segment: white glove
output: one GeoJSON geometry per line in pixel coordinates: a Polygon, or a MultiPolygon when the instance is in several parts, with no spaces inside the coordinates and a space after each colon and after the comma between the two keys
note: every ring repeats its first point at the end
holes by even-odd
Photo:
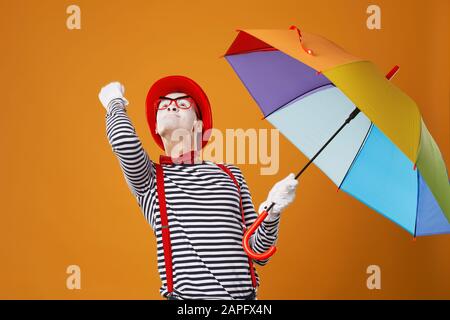
{"type": "Polygon", "coordinates": [[[295,179],[295,175],[292,173],[287,176],[287,177],[280,181],[275,184],[270,191],[267,200],[260,205],[259,210],[260,214],[263,210],[267,210],[273,201],[275,204],[270,211],[269,214],[265,220],[267,221],[271,221],[275,220],[288,205],[292,203],[295,198],[295,192],[299,182],[295,179]]]}
{"type": "Polygon", "coordinates": [[[124,93],[125,89],[123,85],[121,83],[117,82],[111,82],[100,90],[98,97],[102,104],[108,112],[109,110],[109,106],[110,102],[116,99],[121,99],[126,107],[127,104],[128,106],[128,101],[124,97],[124,93]]]}

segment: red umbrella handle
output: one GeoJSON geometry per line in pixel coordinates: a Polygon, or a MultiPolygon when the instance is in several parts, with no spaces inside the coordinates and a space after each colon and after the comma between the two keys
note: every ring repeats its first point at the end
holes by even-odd
{"type": "MultiPolygon", "coordinates": [[[[249,244],[250,238],[266,217],[267,217],[268,213],[274,205],[276,203],[272,203],[267,210],[263,211],[245,233],[243,239],[243,247],[248,256],[253,259],[258,260],[263,260],[268,258],[272,256],[276,251],[276,246],[271,246],[266,252],[261,254],[254,252],[251,248],[249,244]]],[[[343,128],[346,125],[354,118],[357,116],[360,110],[356,107],[345,122],[331,138],[322,147],[310,160],[303,168],[295,177],[296,180],[308,167],[314,160],[331,141],[343,128]]],[[[399,70],[399,66],[395,65],[386,76],[387,80],[391,80],[399,70]]]]}
{"type": "Polygon", "coordinates": [[[265,253],[261,253],[261,254],[254,252],[251,248],[249,244],[250,238],[262,222],[267,216],[268,212],[264,210],[258,217],[256,220],[249,228],[245,233],[243,239],[243,245],[244,249],[249,257],[256,260],[263,260],[268,258],[273,255],[276,251],[276,247],[275,246],[271,246],[265,253]]]}

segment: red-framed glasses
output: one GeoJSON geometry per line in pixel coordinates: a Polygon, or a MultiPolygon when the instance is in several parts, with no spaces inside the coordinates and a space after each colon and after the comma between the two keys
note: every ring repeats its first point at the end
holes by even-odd
{"type": "Polygon", "coordinates": [[[181,109],[189,109],[191,108],[193,103],[193,99],[189,96],[181,96],[183,97],[174,98],[164,97],[160,97],[157,102],[157,109],[159,110],[163,110],[167,108],[174,102],[177,107],[181,109]]]}
{"type": "Polygon", "coordinates": [[[160,97],[156,102],[156,109],[159,110],[164,110],[168,108],[174,102],[176,106],[180,109],[185,110],[187,110],[193,107],[199,119],[200,118],[198,110],[192,97],[191,97],[187,95],[186,96],[182,96],[177,98],[164,97],[160,97]]]}

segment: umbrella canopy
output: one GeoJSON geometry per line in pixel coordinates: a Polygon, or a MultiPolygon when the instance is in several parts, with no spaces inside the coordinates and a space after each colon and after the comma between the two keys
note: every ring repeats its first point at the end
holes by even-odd
{"type": "Polygon", "coordinates": [[[371,62],[351,55],[332,42],[323,37],[295,30],[238,30],[238,35],[224,56],[258,105],[266,119],[310,159],[342,124],[356,106],[361,112],[340,132],[313,162],[341,189],[410,232],[414,237],[435,234],[450,233],[450,188],[447,170],[439,149],[429,132],[415,102],[385,77],[383,73],[371,62]]]}

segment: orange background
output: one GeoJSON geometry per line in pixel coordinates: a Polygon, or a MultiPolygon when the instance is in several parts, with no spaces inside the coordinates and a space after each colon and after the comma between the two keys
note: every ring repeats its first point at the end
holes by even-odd
{"type": "MultiPolygon", "coordinates": [[[[233,41],[236,28],[288,28],[292,23],[305,30],[329,38],[353,54],[371,60],[387,72],[396,63],[402,68],[393,81],[417,102],[427,125],[439,146],[448,166],[450,160],[449,55],[449,2],[445,0],[413,1],[377,0],[382,16],[382,30],[367,30],[366,23],[368,1],[298,1],[111,1],[4,1],[0,3],[1,73],[1,149],[0,298],[74,299],[85,298],[159,299],[160,280],[156,268],[155,239],[124,179],[106,138],[105,129],[105,111],[96,97],[102,86],[115,79],[125,84],[130,116],[149,156],[156,160],[161,153],[150,137],[144,115],[144,101],[148,89],[154,81],[165,75],[184,74],[198,81],[208,94],[213,106],[215,127],[223,131],[227,128],[271,128],[270,124],[261,120],[261,114],[252,99],[225,60],[219,58],[233,41]],[[81,290],[67,290],[66,285],[66,267],[72,264],[81,266],[81,290]],[[71,3],[81,7],[81,30],[68,30],[66,9],[71,3]]],[[[419,238],[414,242],[408,233],[343,192],[336,192],[336,186],[313,165],[301,178],[295,203],[283,214],[277,252],[268,265],[258,268],[262,280],[259,299],[432,298],[450,298],[450,235],[419,238]],[[381,290],[368,290],[366,268],[372,264],[381,266],[381,290]]],[[[283,137],[280,144],[282,166],[277,176],[259,176],[260,165],[239,165],[245,174],[256,206],[264,200],[272,184],[305,164],[308,160],[283,137]]]]}

